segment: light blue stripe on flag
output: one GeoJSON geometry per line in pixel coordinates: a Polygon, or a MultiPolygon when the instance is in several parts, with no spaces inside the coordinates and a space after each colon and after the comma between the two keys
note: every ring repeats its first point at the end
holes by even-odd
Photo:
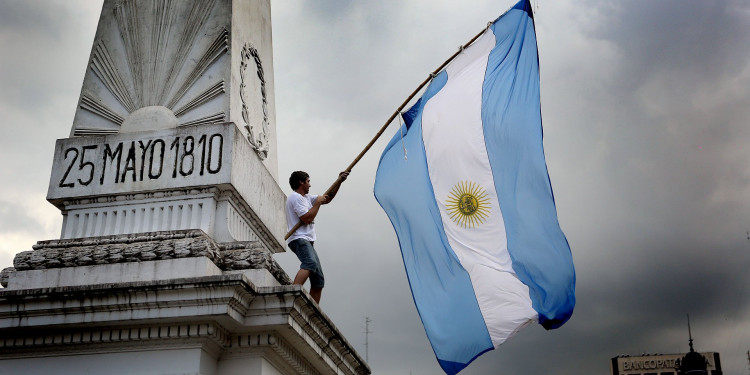
{"type": "MultiPolygon", "coordinates": [[[[575,303],[575,273],[569,245],[559,225],[552,191],[543,151],[538,54],[532,17],[520,17],[511,22],[495,22],[491,27],[495,35],[507,36],[503,38],[497,37],[497,45],[490,54],[483,89],[482,119],[484,126],[487,152],[492,163],[495,185],[505,221],[509,252],[513,262],[513,268],[521,281],[529,287],[533,307],[539,314],[539,323],[548,329],[559,327],[569,319],[575,303]]],[[[520,2],[514,9],[519,9],[520,2]]]]}

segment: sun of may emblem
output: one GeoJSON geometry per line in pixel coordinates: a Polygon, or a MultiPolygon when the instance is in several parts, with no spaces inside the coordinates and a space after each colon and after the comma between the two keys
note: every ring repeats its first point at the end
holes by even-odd
{"type": "Polygon", "coordinates": [[[490,207],[489,199],[484,189],[476,183],[469,181],[460,181],[451,190],[446,201],[447,211],[450,219],[458,225],[464,228],[473,228],[479,226],[489,217],[490,207]]]}

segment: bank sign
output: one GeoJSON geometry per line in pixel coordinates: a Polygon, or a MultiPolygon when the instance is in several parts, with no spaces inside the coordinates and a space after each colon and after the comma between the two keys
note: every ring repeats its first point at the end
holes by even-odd
{"type": "MultiPolygon", "coordinates": [[[[676,367],[677,360],[682,358],[686,355],[684,354],[674,354],[654,355],[630,357],[621,357],[617,358],[618,369],[613,372],[619,375],[641,374],[645,373],[676,374],[676,367]]],[[[709,372],[714,368],[714,352],[708,352],[706,353],[699,353],[707,359],[709,372]]]]}
{"type": "Polygon", "coordinates": [[[186,187],[213,185],[228,182],[231,165],[231,151],[236,133],[235,126],[217,124],[143,132],[61,139],[57,141],[47,199],[51,201],[69,198],[136,192],[154,191],[186,187]]]}

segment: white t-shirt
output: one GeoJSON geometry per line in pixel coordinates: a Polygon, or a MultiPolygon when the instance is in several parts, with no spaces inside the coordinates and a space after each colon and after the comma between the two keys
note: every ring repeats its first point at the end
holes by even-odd
{"type": "MultiPolygon", "coordinates": [[[[305,195],[304,196],[296,192],[292,192],[288,198],[286,204],[286,214],[288,231],[292,229],[299,221],[299,217],[307,213],[312,208],[314,203],[318,196],[309,194],[305,195]]],[[[309,224],[304,224],[287,239],[287,244],[296,239],[303,238],[311,242],[316,240],[316,236],[315,232],[314,223],[309,224]]]]}

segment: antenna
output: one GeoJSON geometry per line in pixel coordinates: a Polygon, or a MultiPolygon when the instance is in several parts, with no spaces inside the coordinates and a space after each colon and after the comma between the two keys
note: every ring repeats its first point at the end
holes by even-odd
{"type": "Polygon", "coordinates": [[[689,334],[689,340],[690,352],[693,352],[693,341],[692,337],[690,324],[689,313],[687,315],[688,326],[689,334]]]}
{"type": "Polygon", "coordinates": [[[749,367],[748,368],[750,369],[750,350],[747,351],[748,365],[749,367]]]}
{"type": "Polygon", "coordinates": [[[365,346],[366,362],[369,362],[369,333],[373,333],[369,329],[369,325],[372,321],[369,316],[366,316],[365,319],[365,332],[364,330],[365,336],[365,346]]]}

